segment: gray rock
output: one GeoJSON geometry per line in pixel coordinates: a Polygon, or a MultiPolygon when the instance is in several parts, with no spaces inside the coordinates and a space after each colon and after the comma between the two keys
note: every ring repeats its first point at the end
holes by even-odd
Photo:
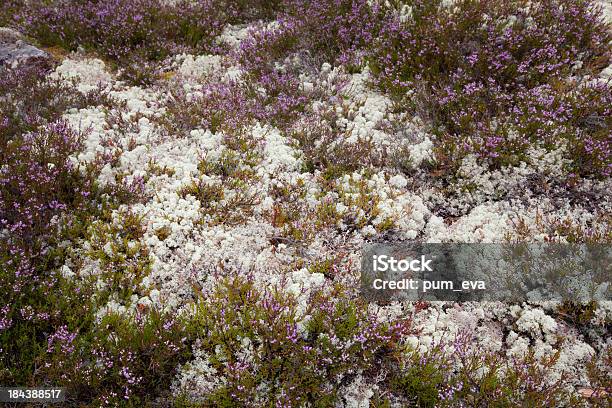
{"type": "Polygon", "coordinates": [[[22,35],[18,32],[9,28],[0,27],[0,66],[5,65],[14,67],[23,63],[29,63],[49,60],[52,57],[47,53],[27,43],[22,35]]]}

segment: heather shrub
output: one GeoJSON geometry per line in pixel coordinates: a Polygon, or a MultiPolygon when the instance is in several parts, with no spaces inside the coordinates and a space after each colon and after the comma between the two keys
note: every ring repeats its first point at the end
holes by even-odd
{"type": "MultiPolygon", "coordinates": [[[[215,274],[217,283],[213,289],[201,289],[194,284],[198,299],[186,328],[186,337],[193,340],[195,360],[182,366],[176,390],[186,393],[179,401],[186,406],[195,401],[206,406],[233,406],[264,405],[280,401],[289,406],[327,406],[338,402],[340,386],[351,381],[357,372],[378,379],[379,394],[371,402],[386,406],[392,401],[408,406],[430,407],[481,406],[559,406],[580,404],[578,396],[566,387],[564,375],[554,374],[560,353],[537,359],[531,350],[522,357],[508,358],[506,354],[473,350],[468,333],[461,333],[452,341],[433,345],[425,352],[418,352],[400,342],[410,331],[409,320],[403,320],[382,324],[367,312],[367,305],[350,297],[340,285],[334,285],[329,293],[320,289],[305,289],[290,293],[257,284],[250,275],[241,276],[224,271],[222,276],[215,274]],[[206,380],[206,387],[190,388],[193,373],[199,373],[198,381],[206,380]]],[[[598,385],[607,368],[596,362],[588,371],[598,385]]]]}
{"type": "Polygon", "coordinates": [[[20,21],[22,29],[35,38],[44,46],[59,46],[69,50],[75,50],[80,46],[97,52],[103,57],[120,66],[124,77],[137,82],[145,82],[153,79],[155,72],[155,63],[177,53],[185,52],[200,53],[210,52],[217,48],[213,40],[221,31],[228,17],[224,8],[219,7],[212,1],[193,2],[189,1],[168,2],[157,0],[142,0],[130,1],[120,0],[76,1],[54,0],[42,6],[38,4],[26,8],[20,21]]]}
{"type": "Polygon", "coordinates": [[[282,129],[290,125],[296,117],[305,111],[307,103],[311,100],[311,96],[305,93],[297,77],[289,73],[271,72],[261,76],[249,75],[239,81],[231,80],[225,81],[215,77],[208,79],[193,92],[187,92],[179,87],[173,89],[166,114],[160,121],[167,133],[176,137],[182,137],[195,129],[208,129],[214,133],[221,131],[228,134],[241,132],[258,121],[267,122],[282,129]]]}
{"type": "Polygon", "coordinates": [[[57,328],[67,326],[64,330],[71,333],[74,328],[88,322],[87,291],[63,279],[57,269],[63,264],[62,249],[57,246],[57,231],[65,228],[59,217],[65,212],[84,210],[93,187],[89,179],[80,175],[68,159],[78,146],[78,136],[63,122],[55,122],[36,131],[12,137],[2,155],[0,165],[0,227],[3,238],[0,242],[0,275],[3,283],[0,288],[6,321],[0,330],[0,344],[3,351],[0,366],[0,378],[7,383],[31,384],[35,366],[45,361],[47,339],[57,328]]]}
{"type": "Polygon", "coordinates": [[[81,342],[76,336],[80,329],[90,327],[93,319],[90,303],[91,289],[87,289],[56,274],[44,273],[34,268],[24,254],[2,248],[0,255],[3,304],[3,316],[0,328],[0,345],[2,349],[0,360],[0,379],[3,383],[35,386],[44,383],[58,385],[64,384],[79,371],[81,349],[76,346],[81,342]]]}
{"type": "Polygon", "coordinates": [[[167,132],[175,137],[182,137],[189,134],[193,129],[209,129],[214,133],[221,131],[229,133],[240,131],[250,124],[258,117],[263,117],[263,108],[257,106],[249,96],[251,92],[247,87],[236,81],[223,82],[219,81],[208,81],[199,88],[198,93],[188,93],[181,87],[177,87],[172,90],[171,97],[168,103],[167,113],[160,121],[167,132]]]}
{"type": "Polygon", "coordinates": [[[0,125],[0,153],[6,150],[7,143],[22,134],[36,130],[41,126],[56,121],[68,108],[81,108],[92,105],[108,105],[113,102],[104,94],[95,91],[85,94],[74,92],[73,88],[64,84],[57,80],[51,80],[46,77],[53,67],[47,62],[37,61],[31,64],[22,65],[15,69],[0,67],[0,111],[2,118],[0,125]]]}
{"type": "Polygon", "coordinates": [[[332,107],[326,107],[321,104],[315,109],[307,108],[306,113],[301,120],[296,120],[288,130],[288,134],[296,146],[302,153],[303,171],[313,173],[318,170],[324,179],[331,180],[359,170],[373,168],[381,165],[384,161],[384,155],[376,150],[371,139],[367,137],[352,138],[352,129],[341,125],[342,116],[332,107]]]}
{"type": "Polygon", "coordinates": [[[461,333],[451,342],[444,342],[434,345],[426,352],[408,351],[408,357],[401,368],[391,376],[390,388],[397,397],[409,406],[428,407],[445,407],[468,406],[480,407],[547,406],[575,406],[579,401],[576,395],[565,387],[563,374],[560,379],[552,380],[553,365],[558,361],[559,354],[538,360],[531,351],[522,357],[509,358],[499,353],[476,351],[470,351],[469,336],[465,333],[461,333]]]}
{"type": "Polygon", "coordinates": [[[592,388],[583,389],[583,394],[590,398],[594,405],[599,406],[604,406],[612,404],[612,395],[605,390],[609,389],[610,377],[612,371],[612,347],[608,346],[601,351],[600,356],[594,356],[592,360],[587,366],[587,374],[592,388]]]}
{"type": "Polygon", "coordinates": [[[371,2],[364,0],[329,0],[317,1],[307,1],[306,8],[302,2],[291,2],[289,8],[289,15],[296,20],[295,25],[301,28],[299,38],[301,42],[300,48],[317,57],[319,62],[327,62],[359,67],[363,51],[375,38],[383,22],[381,18],[383,9],[377,2],[371,2]]]}
{"type": "Polygon", "coordinates": [[[401,16],[389,17],[368,60],[376,85],[394,98],[402,109],[412,109],[429,118],[438,137],[438,159],[452,169],[467,153],[477,153],[483,162],[497,166],[517,163],[525,158],[526,148],[532,144],[553,148],[566,141],[568,154],[581,174],[606,177],[610,172],[609,135],[609,84],[586,86],[580,85],[580,78],[597,73],[610,62],[608,27],[599,19],[600,11],[591,0],[549,0],[527,3],[523,1],[458,1],[447,7],[437,0],[406,1],[401,16]]]}
{"type": "Polygon", "coordinates": [[[95,359],[96,364],[87,366],[89,376],[84,391],[94,392],[95,397],[94,403],[106,406],[119,406],[134,407],[145,406],[156,401],[170,400],[169,390],[178,366],[188,360],[191,354],[185,334],[186,322],[168,313],[153,309],[138,309],[134,316],[128,317],[115,313],[108,313],[96,327],[91,340],[91,358],[95,359]]]}
{"type": "Polygon", "coordinates": [[[250,188],[251,184],[259,178],[253,167],[260,163],[260,158],[255,141],[241,133],[237,133],[226,136],[228,147],[223,150],[218,158],[212,159],[205,157],[199,162],[198,169],[202,176],[181,188],[178,193],[183,198],[191,196],[200,201],[200,210],[202,217],[199,222],[229,225],[241,223],[252,214],[252,209],[259,201],[257,196],[250,188]]]}
{"type": "Polygon", "coordinates": [[[398,339],[408,328],[407,323],[400,321],[393,325],[379,323],[368,313],[366,304],[352,299],[338,286],[328,295],[319,290],[292,294],[260,286],[250,277],[231,274],[221,278],[214,290],[203,292],[198,301],[191,328],[200,339],[196,342],[200,355],[205,354],[219,386],[205,395],[200,395],[205,405],[222,406],[266,405],[280,403],[285,406],[300,406],[304,405],[325,406],[333,405],[340,384],[356,372],[381,369],[387,363],[392,363],[398,339]]]}
{"type": "Polygon", "coordinates": [[[517,219],[513,233],[515,237],[508,237],[506,241],[523,242],[528,241],[536,234],[542,234],[545,242],[560,243],[564,242],[571,243],[602,244],[609,244],[612,240],[612,217],[608,214],[604,213],[595,217],[587,226],[571,217],[565,217],[561,218],[555,217],[538,216],[532,226],[528,221],[521,217],[517,219]]]}
{"type": "Polygon", "coordinates": [[[270,20],[275,18],[277,14],[284,8],[284,0],[236,0],[230,1],[224,0],[216,0],[217,7],[223,7],[231,11],[233,18],[229,21],[233,24],[238,24],[258,20],[270,20]]]}
{"type": "Polygon", "coordinates": [[[383,232],[393,228],[397,219],[389,214],[384,214],[381,210],[381,195],[369,183],[368,175],[365,171],[363,175],[346,175],[334,180],[328,180],[322,179],[322,189],[315,194],[317,202],[313,205],[309,204],[307,188],[303,180],[298,179],[296,183],[282,183],[272,188],[268,194],[277,201],[269,212],[271,224],[279,230],[279,236],[275,237],[275,241],[297,245],[310,244],[318,232],[327,231],[353,231],[361,229],[367,226],[372,226],[378,232],[383,232]]]}
{"type": "MultiPolygon", "coordinates": [[[[110,102],[103,97],[95,98],[84,96],[65,86],[45,79],[48,68],[36,66],[2,71],[0,85],[3,90],[0,106],[3,120],[0,127],[0,273],[0,296],[2,300],[0,320],[0,383],[35,386],[43,384],[69,386],[71,396],[86,402],[117,389],[128,392],[116,378],[111,376],[99,384],[100,374],[96,356],[92,350],[114,355],[119,360],[130,353],[113,348],[106,331],[100,331],[95,321],[95,312],[112,297],[124,301],[135,292],[149,266],[148,255],[137,242],[143,232],[139,218],[130,213],[118,217],[114,215],[121,204],[133,202],[142,190],[136,185],[119,180],[116,185],[102,187],[95,181],[100,169],[94,164],[81,169],[71,159],[80,151],[83,135],[73,130],[60,116],[63,110],[110,102]],[[87,255],[98,260],[102,270],[101,276],[79,273],[84,261],[75,255],[83,241],[97,242],[87,255]]],[[[148,360],[145,367],[154,366],[154,362],[171,364],[170,355],[162,349],[172,344],[164,342],[158,345],[148,335],[139,339],[148,342],[143,348],[156,357],[148,360]]],[[[146,359],[132,336],[137,330],[117,331],[125,342],[135,347],[134,355],[146,359]]],[[[146,377],[143,381],[162,379],[165,374],[157,372],[154,377],[146,377]]],[[[178,333],[165,330],[163,336],[169,336],[178,333]]],[[[147,396],[154,388],[147,385],[147,396]]]]}
{"type": "Polygon", "coordinates": [[[306,105],[310,99],[305,93],[302,88],[299,80],[294,74],[275,71],[264,73],[260,77],[254,76],[252,78],[257,80],[256,84],[263,88],[265,91],[259,94],[256,102],[264,108],[263,119],[267,119],[271,123],[276,126],[282,128],[289,124],[305,111],[306,105]]]}
{"type": "Polygon", "coordinates": [[[567,242],[574,243],[587,243],[591,244],[598,243],[612,243],[612,223],[609,215],[604,214],[604,215],[595,220],[594,224],[598,226],[597,228],[584,227],[567,218],[553,223],[549,226],[552,230],[547,237],[549,241],[555,241],[559,236],[566,237],[567,242]]]}
{"type": "Polygon", "coordinates": [[[19,322],[8,333],[15,346],[3,349],[10,353],[3,358],[0,378],[5,382],[35,386],[44,383],[67,387],[69,405],[86,404],[90,406],[119,406],[134,407],[146,405],[160,399],[171,400],[168,393],[177,368],[191,357],[189,339],[185,336],[186,322],[168,313],[146,307],[138,308],[131,317],[111,311],[97,322],[93,313],[94,308],[89,297],[97,293],[93,284],[78,284],[63,278],[61,285],[56,285],[45,293],[53,300],[55,314],[61,312],[64,320],[61,324],[53,313],[46,316],[33,312],[31,307],[24,307],[21,312],[30,323],[19,322]],[[40,331],[41,319],[47,319],[48,329],[43,339],[40,331]],[[26,336],[35,336],[32,340],[26,336]],[[32,330],[37,325],[39,330],[32,330]]]}
{"type": "Polygon", "coordinates": [[[0,222],[11,238],[11,245],[22,245],[35,255],[47,236],[52,233],[57,225],[55,218],[68,208],[78,208],[84,204],[93,187],[93,176],[80,173],[69,158],[80,148],[83,135],[73,130],[60,117],[65,109],[83,107],[90,103],[105,103],[105,97],[84,96],[57,82],[45,80],[45,76],[49,71],[47,66],[34,65],[27,67],[1,70],[0,90],[3,95],[0,99],[0,111],[2,118],[0,125],[0,199],[0,222]]]}
{"type": "Polygon", "coordinates": [[[142,218],[128,211],[120,211],[110,220],[98,219],[92,220],[87,230],[89,240],[93,243],[87,252],[90,257],[99,261],[100,273],[98,277],[98,291],[96,302],[101,303],[108,295],[113,295],[122,300],[128,301],[133,294],[137,292],[143,278],[150,273],[150,261],[148,251],[140,241],[145,231],[141,223],[142,218]],[[102,288],[100,287],[102,282],[106,285],[102,288]]]}
{"type": "Polygon", "coordinates": [[[27,133],[20,139],[14,139],[8,142],[2,152],[2,187],[0,194],[2,201],[0,208],[3,224],[26,241],[36,239],[40,230],[44,230],[53,216],[65,209],[65,202],[79,199],[81,189],[74,178],[72,164],[66,160],[66,156],[75,150],[78,145],[78,136],[63,122],[54,122],[38,132],[27,133]]]}
{"type": "MultiPolygon", "coordinates": [[[[139,218],[130,213],[116,215],[116,203],[105,202],[99,215],[95,209],[77,213],[76,219],[70,219],[58,240],[72,239],[73,245],[84,239],[95,244],[86,253],[91,264],[99,270],[93,274],[83,272],[72,253],[76,248],[54,241],[50,242],[51,252],[46,259],[67,260],[72,267],[67,276],[65,266],[58,271],[51,269],[47,271],[54,284],[36,282],[27,299],[32,306],[25,306],[26,310],[52,310],[48,329],[38,323],[34,337],[28,340],[31,344],[20,342],[14,346],[36,364],[40,364],[42,368],[34,372],[29,366],[9,365],[5,377],[13,382],[20,373],[28,383],[39,384],[43,381],[68,387],[68,395],[72,399],[98,406],[140,406],[158,398],[165,398],[177,366],[185,362],[190,355],[181,321],[175,320],[174,315],[143,304],[134,305],[134,298],[148,290],[141,286],[142,279],[149,271],[150,261],[138,239],[144,231],[139,218]],[[47,303],[42,303],[35,290],[43,289],[47,303]],[[134,307],[126,312],[122,305],[134,307]],[[19,373],[13,370],[19,366],[19,373]],[[117,311],[113,305],[120,307],[117,311]]],[[[16,339],[22,331],[33,325],[15,319],[15,325],[6,334],[8,339],[16,339]]]]}
{"type": "Polygon", "coordinates": [[[123,77],[137,83],[145,83],[154,80],[160,73],[157,63],[177,54],[184,53],[199,54],[223,51],[224,46],[215,40],[227,24],[239,24],[255,20],[273,18],[282,6],[281,1],[248,1],[204,0],[200,1],[182,0],[172,2],[161,0],[98,0],[94,1],[74,0],[52,0],[43,4],[34,4],[19,7],[7,5],[7,14],[15,15],[16,26],[38,40],[42,46],[58,46],[68,50],[75,50],[80,47],[94,51],[119,67],[123,77]]]}
{"type": "Polygon", "coordinates": [[[278,26],[262,27],[254,31],[251,36],[241,43],[240,61],[248,68],[259,71],[273,68],[276,61],[282,62],[288,55],[297,54],[304,59],[303,64],[318,67],[324,62],[344,64],[354,67],[359,67],[366,46],[374,41],[383,21],[381,17],[384,10],[376,3],[371,6],[367,0],[316,0],[312,1],[287,1],[285,10],[280,16],[278,26]]]}
{"type": "Polygon", "coordinates": [[[262,72],[274,70],[274,62],[285,59],[288,54],[295,53],[298,49],[298,41],[299,33],[297,29],[281,22],[280,28],[276,25],[272,25],[272,27],[262,26],[256,29],[252,29],[249,36],[241,42],[239,52],[237,56],[242,66],[257,75],[262,72]]]}

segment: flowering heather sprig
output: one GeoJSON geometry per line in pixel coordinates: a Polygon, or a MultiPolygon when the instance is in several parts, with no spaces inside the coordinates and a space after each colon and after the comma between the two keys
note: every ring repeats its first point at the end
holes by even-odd
{"type": "MultiPolygon", "coordinates": [[[[293,122],[292,126],[288,130],[288,134],[303,154],[304,170],[311,172],[319,169],[325,179],[332,179],[373,165],[380,166],[383,162],[382,154],[375,151],[373,144],[367,137],[361,138],[357,141],[348,141],[351,134],[351,128],[346,129],[341,126],[342,115],[336,111],[333,99],[329,105],[321,104],[315,109],[307,108],[304,115],[293,122]]],[[[335,91],[341,95],[342,88],[335,91]]]]}
{"type": "Polygon", "coordinates": [[[233,24],[243,23],[251,21],[262,20],[269,20],[274,18],[281,11],[284,6],[285,0],[216,0],[215,3],[216,7],[225,8],[232,17],[230,21],[233,24]]]}
{"type": "Polygon", "coordinates": [[[0,331],[6,330],[11,327],[12,323],[12,318],[10,318],[9,313],[10,309],[10,305],[4,305],[0,311],[1,315],[0,322],[0,331]]]}
{"type": "Polygon", "coordinates": [[[61,352],[65,354],[69,354],[74,351],[74,347],[73,343],[78,333],[72,333],[68,330],[66,325],[63,325],[54,333],[48,337],[47,341],[48,345],[47,348],[47,352],[52,353],[58,345],[61,349],[61,352]]]}
{"type": "Polygon", "coordinates": [[[275,125],[281,127],[293,121],[304,109],[309,99],[302,91],[299,79],[293,74],[273,71],[272,72],[264,73],[257,79],[257,84],[261,86],[265,89],[265,94],[258,97],[257,103],[264,107],[263,117],[258,119],[266,119],[275,125]]]}

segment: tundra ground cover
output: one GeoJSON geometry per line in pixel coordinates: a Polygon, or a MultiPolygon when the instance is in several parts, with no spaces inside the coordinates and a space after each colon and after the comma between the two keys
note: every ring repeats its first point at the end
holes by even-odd
{"type": "Polygon", "coordinates": [[[11,1],[0,4],[0,23],[14,27],[62,60],[0,66],[0,354],[0,383],[66,386],[73,406],[606,406],[610,401],[610,302],[582,305],[530,302],[517,305],[437,302],[369,304],[359,297],[359,248],[370,241],[479,242],[527,241],[610,242],[610,28],[598,3],[586,0],[500,1],[495,0],[411,1],[320,0],[265,2],[128,0],[52,1],[42,3],[11,1]]]}

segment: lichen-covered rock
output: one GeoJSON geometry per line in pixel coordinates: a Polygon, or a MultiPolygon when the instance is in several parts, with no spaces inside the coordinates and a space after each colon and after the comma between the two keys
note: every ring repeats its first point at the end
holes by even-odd
{"type": "Polygon", "coordinates": [[[0,66],[4,65],[15,66],[22,63],[27,63],[45,61],[51,58],[49,54],[41,50],[26,42],[22,35],[18,32],[9,28],[0,27],[0,66]]]}

